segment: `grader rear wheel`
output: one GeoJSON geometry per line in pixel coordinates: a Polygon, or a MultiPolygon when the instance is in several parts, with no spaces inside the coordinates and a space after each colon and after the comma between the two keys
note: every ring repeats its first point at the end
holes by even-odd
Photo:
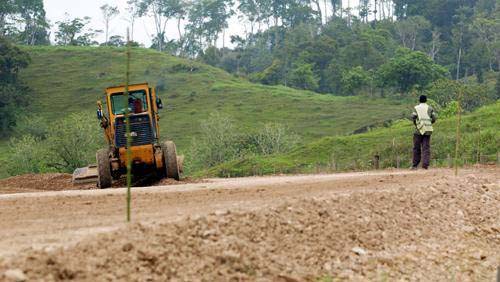
{"type": "Polygon", "coordinates": [[[112,179],[109,158],[109,151],[106,149],[101,149],[96,152],[97,167],[98,175],[97,186],[101,189],[103,189],[111,187],[112,183],[112,179]]]}
{"type": "Polygon", "coordinates": [[[178,164],[177,159],[176,147],[173,141],[166,141],[163,145],[163,151],[164,159],[165,163],[166,175],[168,178],[172,178],[176,180],[180,180],[180,173],[178,164]]]}

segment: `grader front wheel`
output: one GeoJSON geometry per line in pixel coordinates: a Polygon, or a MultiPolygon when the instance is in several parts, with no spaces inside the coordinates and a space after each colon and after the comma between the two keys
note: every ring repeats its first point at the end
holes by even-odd
{"type": "Polygon", "coordinates": [[[165,173],[168,178],[172,178],[176,180],[180,180],[180,173],[177,156],[175,143],[171,141],[166,141],[163,145],[163,152],[165,164],[165,169],[166,169],[165,173]]]}
{"type": "Polygon", "coordinates": [[[111,187],[112,183],[112,179],[110,167],[109,157],[109,153],[107,149],[102,149],[97,151],[96,155],[97,167],[98,176],[97,185],[100,189],[103,189],[111,187]]]}

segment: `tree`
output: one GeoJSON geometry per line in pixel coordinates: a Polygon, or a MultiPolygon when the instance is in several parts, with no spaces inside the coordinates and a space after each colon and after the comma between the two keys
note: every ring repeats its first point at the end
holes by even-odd
{"type": "Polygon", "coordinates": [[[368,0],[360,0],[358,9],[359,11],[359,16],[362,20],[364,23],[368,23],[368,18],[370,11],[370,1],[368,0]]]}
{"type": "Polygon", "coordinates": [[[105,46],[109,45],[108,44],[109,34],[109,26],[111,21],[120,13],[118,9],[118,7],[106,4],[100,7],[102,13],[105,30],[105,46]]]}
{"type": "Polygon", "coordinates": [[[189,5],[186,1],[187,0],[168,0],[167,3],[169,13],[168,16],[171,17],[176,18],[177,22],[177,29],[179,38],[179,42],[183,42],[183,36],[181,28],[181,21],[184,20],[187,15],[188,11],[189,5]]]}
{"type": "Polygon", "coordinates": [[[48,31],[49,25],[46,19],[46,14],[44,9],[44,5],[42,0],[15,0],[17,10],[21,17],[24,28],[20,35],[20,42],[29,45],[34,45],[49,44],[48,31]]]}
{"type": "Polygon", "coordinates": [[[342,4],[342,0],[329,0],[331,1],[332,9],[332,17],[334,17],[338,16],[339,11],[340,13],[340,17],[342,17],[342,9],[343,11],[342,4]]]}
{"type": "Polygon", "coordinates": [[[488,68],[491,62],[490,60],[493,56],[488,52],[488,48],[486,47],[487,43],[480,41],[476,41],[467,49],[469,49],[468,53],[464,57],[464,63],[472,70],[476,77],[479,83],[484,83],[484,70],[488,68]]]}
{"type": "MultiPolygon", "coordinates": [[[[242,14],[245,18],[246,17],[250,24],[250,30],[247,34],[247,39],[249,34],[251,35],[254,34],[255,24],[261,21],[261,16],[259,8],[258,1],[256,0],[240,0],[239,3],[238,9],[242,14]]],[[[258,30],[260,31],[260,26],[258,30]]]]}
{"type": "Polygon", "coordinates": [[[312,65],[304,63],[305,64],[296,64],[293,69],[292,69],[288,79],[290,86],[302,89],[315,91],[319,86],[319,78],[314,74],[312,65]]]}
{"type": "Polygon", "coordinates": [[[361,89],[369,85],[370,79],[370,74],[366,71],[360,66],[347,70],[342,73],[342,87],[344,92],[349,95],[354,95],[356,91],[361,89]]]}
{"type": "MultiPolygon", "coordinates": [[[[315,11],[309,6],[309,1],[305,0],[286,0],[284,7],[281,8],[281,13],[280,17],[282,21],[282,25],[285,27],[296,27],[302,24],[314,24],[321,23],[321,19],[319,11],[315,11]]],[[[275,1],[281,1],[277,0],[275,1]]]]}
{"type": "Polygon", "coordinates": [[[50,43],[48,33],[49,24],[48,24],[42,0],[4,0],[0,2],[0,36],[8,36],[9,38],[17,43],[29,45],[37,45],[48,44],[50,43]]]}
{"type": "Polygon", "coordinates": [[[419,51],[412,51],[408,49],[400,48],[393,59],[381,66],[378,72],[378,77],[379,85],[384,86],[395,86],[403,93],[407,93],[414,87],[421,90],[434,81],[447,76],[448,72],[445,68],[433,62],[432,59],[425,54],[419,51]]]}
{"type": "Polygon", "coordinates": [[[261,72],[257,73],[254,75],[253,80],[256,80],[264,84],[273,85],[280,83],[283,77],[283,65],[281,61],[279,60],[274,60],[270,66],[265,69],[261,72]]]}
{"type": "Polygon", "coordinates": [[[58,45],[88,46],[98,44],[94,39],[96,35],[99,31],[94,30],[86,28],[90,21],[91,17],[86,17],[82,18],[66,19],[60,22],[55,22],[58,26],[58,30],[56,32],[56,41],[58,45]]]}
{"type": "Polygon", "coordinates": [[[430,84],[426,92],[427,96],[431,99],[436,102],[442,107],[446,107],[458,99],[458,93],[462,91],[461,100],[461,107],[467,111],[471,111],[482,105],[483,105],[489,102],[495,101],[494,97],[490,97],[488,88],[483,84],[470,83],[466,84],[462,82],[448,79],[440,79],[430,84]]]}
{"type": "Polygon", "coordinates": [[[8,17],[16,12],[16,8],[13,0],[3,0],[1,1],[0,2],[0,36],[4,36],[8,33],[10,23],[8,21],[8,17]]]}
{"type": "Polygon", "coordinates": [[[13,45],[3,37],[0,37],[0,128],[1,132],[8,132],[15,126],[15,113],[21,112],[19,108],[25,104],[26,104],[25,98],[29,92],[29,90],[18,77],[19,71],[27,67],[30,60],[28,54],[22,51],[13,45]]]}
{"type": "MultiPolygon", "coordinates": [[[[486,17],[487,16],[479,13],[473,21],[472,26],[472,30],[477,36],[479,40],[484,48],[483,52],[484,52],[487,57],[488,61],[488,66],[490,70],[493,70],[494,54],[495,45],[500,41],[500,35],[497,34],[500,32],[500,19],[490,19],[486,17]]],[[[500,2],[499,4],[499,10],[500,8],[500,2]]]]}
{"type": "Polygon", "coordinates": [[[214,46],[210,46],[212,47],[209,47],[201,54],[200,59],[205,63],[214,66],[218,66],[220,62],[222,55],[219,49],[214,46]]]}
{"type": "Polygon", "coordinates": [[[400,21],[396,24],[396,28],[401,41],[403,47],[408,48],[414,51],[417,47],[419,36],[422,36],[422,31],[430,29],[430,23],[424,17],[418,16],[414,16],[400,21]]]}
{"type": "Polygon", "coordinates": [[[114,36],[110,36],[109,40],[104,43],[106,45],[104,46],[122,47],[126,46],[127,42],[125,42],[125,40],[122,36],[118,35],[112,35],[114,36]]]}
{"type": "Polygon", "coordinates": [[[435,30],[433,30],[432,33],[432,40],[430,45],[431,45],[429,53],[429,55],[434,62],[436,57],[436,56],[440,50],[441,44],[442,46],[441,38],[441,34],[439,31],[435,30]]]}
{"type": "MultiPolygon", "coordinates": [[[[317,15],[317,19],[320,26],[321,25],[323,24],[322,18],[323,20],[323,16],[322,13],[320,0],[311,0],[311,4],[314,4],[316,7],[315,11],[314,11],[317,15]]],[[[312,13],[312,8],[311,11],[312,13]]]]}
{"type": "Polygon", "coordinates": [[[166,0],[132,0],[136,6],[137,10],[137,14],[142,17],[142,16],[149,15],[153,17],[155,25],[155,33],[154,37],[157,44],[156,45],[158,51],[162,52],[164,49],[164,44],[166,40],[165,35],[166,26],[168,21],[168,8],[166,0]]]}
{"type": "Polygon", "coordinates": [[[463,58],[466,52],[467,42],[467,36],[470,30],[470,21],[472,14],[472,10],[467,7],[461,7],[457,12],[457,14],[453,16],[457,23],[454,26],[452,30],[453,38],[452,38],[457,48],[456,63],[456,74],[455,79],[458,80],[461,74],[461,67],[463,58]]]}
{"type": "Polygon", "coordinates": [[[500,99],[500,72],[498,72],[496,80],[495,91],[496,96],[495,99],[500,99]]]}
{"type": "Polygon", "coordinates": [[[193,38],[195,38],[199,41],[199,45],[202,46],[206,43],[210,46],[215,45],[220,34],[228,26],[227,21],[235,12],[230,8],[234,3],[230,0],[201,0],[195,2],[190,8],[188,17],[189,21],[187,28],[188,32],[192,34],[193,38]]]}
{"type": "MultiPolygon", "coordinates": [[[[155,24],[155,31],[154,40],[157,44],[153,44],[159,52],[163,51],[166,44],[172,45],[174,42],[168,40],[165,33],[168,20],[175,18],[177,21],[177,30],[179,35],[179,39],[177,45],[183,46],[185,39],[182,33],[181,26],[181,22],[186,16],[188,12],[188,7],[189,5],[187,0],[130,0],[129,2],[136,6],[135,7],[137,15],[141,16],[150,15],[153,17],[155,24]]],[[[190,50],[194,44],[190,44],[190,50]]]]}

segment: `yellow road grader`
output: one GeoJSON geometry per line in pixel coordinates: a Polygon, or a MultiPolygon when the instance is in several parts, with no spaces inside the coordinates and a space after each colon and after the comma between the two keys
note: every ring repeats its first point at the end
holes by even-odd
{"type": "Polygon", "coordinates": [[[153,173],[158,176],[179,180],[182,169],[182,158],[177,156],[175,143],[171,141],[160,143],[159,116],[159,110],[163,108],[162,100],[156,95],[156,91],[146,83],[129,85],[129,94],[127,99],[125,93],[125,86],[108,87],[105,91],[105,100],[104,107],[101,101],[97,101],[97,116],[103,129],[107,147],[96,152],[96,165],[75,170],[73,177],[74,183],[83,183],[97,180],[97,186],[102,189],[111,187],[113,180],[117,180],[127,172],[127,142],[126,119],[125,115],[128,107],[129,115],[131,144],[130,144],[132,172],[134,178],[153,173]]]}

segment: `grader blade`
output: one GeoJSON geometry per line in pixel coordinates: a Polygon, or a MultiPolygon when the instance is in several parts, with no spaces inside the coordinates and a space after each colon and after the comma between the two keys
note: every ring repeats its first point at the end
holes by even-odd
{"type": "Polygon", "coordinates": [[[92,183],[96,183],[98,178],[97,166],[95,165],[88,165],[90,166],[75,169],[72,179],[73,184],[81,184],[92,183]]]}

